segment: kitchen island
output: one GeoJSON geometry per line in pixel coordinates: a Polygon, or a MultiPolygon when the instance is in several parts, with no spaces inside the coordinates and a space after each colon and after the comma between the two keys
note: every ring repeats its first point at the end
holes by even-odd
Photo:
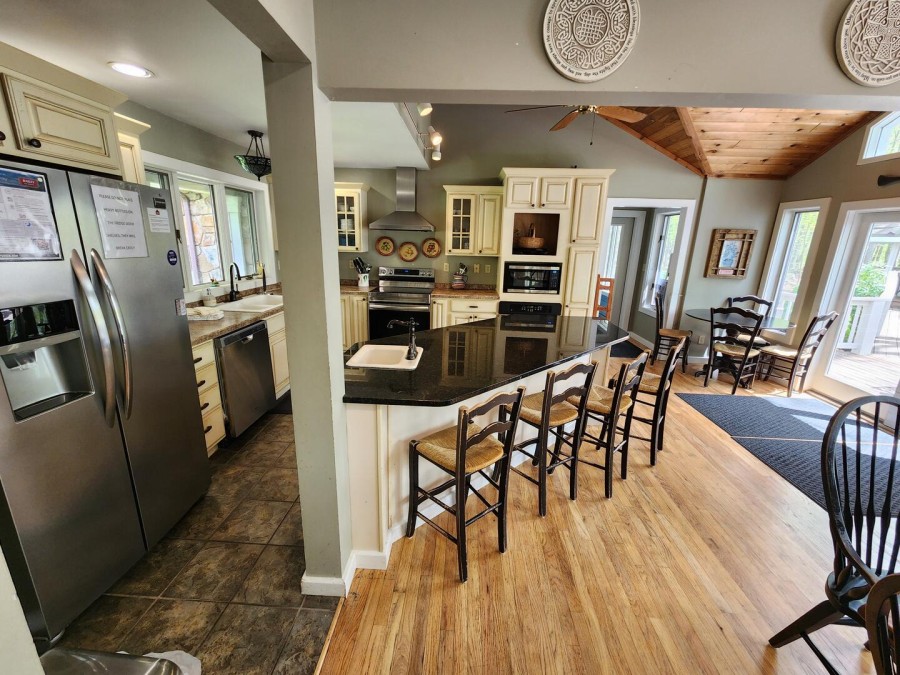
{"type": "MultiPolygon", "coordinates": [[[[353,560],[349,568],[386,569],[391,545],[405,533],[408,503],[408,442],[456,423],[459,407],[476,405],[499,392],[512,391],[523,385],[529,394],[543,390],[548,370],[564,370],[577,362],[598,361],[598,381],[604,381],[609,347],[628,338],[628,332],[606,321],[574,316],[558,316],[550,326],[531,326],[503,317],[416,333],[418,347],[423,351],[417,369],[408,371],[345,367],[345,395],[350,473],[353,560]]],[[[424,461],[420,466],[421,485],[439,484],[447,476],[424,461]]],[[[406,345],[409,338],[405,335],[376,340],[369,344],[406,345]]],[[[354,345],[344,358],[348,360],[360,345],[354,345]]],[[[430,517],[442,511],[433,504],[434,512],[424,511],[430,517]]],[[[523,439],[525,430],[520,427],[518,436],[523,439]]]]}

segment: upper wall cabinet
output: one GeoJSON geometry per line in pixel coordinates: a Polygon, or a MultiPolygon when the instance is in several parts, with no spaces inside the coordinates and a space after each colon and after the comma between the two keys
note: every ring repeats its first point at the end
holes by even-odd
{"type": "Polygon", "coordinates": [[[570,207],[572,202],[572,178],[557,176],[510,176],[506,181],[507,208],[533,208],[566,209],[570,207]]]}
{"type": "Polygon", "coordinates": [[[575,204],[572,225],[571,244],[599,244],[602,231],[608,179],[603,178],[580,178],[575,181],[575,204]]]}
{"type": "Polygon", "coordinates": [[[142,157],[140,135],[150,129],[149,125],[134,119],[115,113],[115,120],[122,166],[122,175],[124,180],[135,183],[146,184],[146,179],[142,157]]]}
{"type": "Polygon", "coordinates": [[[5,146],[3,151],[16,155],[116,174],[121,174],[119,149],[112,109],[50,85],[39,82],[25,76],[14,76],[5,72],[2,77],[15,148],[5,146]]]}
{"type": "Polygon", "coordinates": [[[335,190],[338,244],[338,251],[343,252],[364,252],[368,250],[367,215],[367,194],[370,186],[360,183],[335,183],[335,190]]]}
{"type": "Polygon", "coordinates": [[[446,196],[446,253],[450,255],[499,256],[502,211],[502,188],[498,186],[457,186],[445,185],[446,196]]]}

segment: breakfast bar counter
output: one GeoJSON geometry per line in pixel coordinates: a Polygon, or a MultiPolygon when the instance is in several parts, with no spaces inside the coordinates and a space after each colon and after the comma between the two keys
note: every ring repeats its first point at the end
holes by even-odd
{"type": "MultiPolygon", "coordinates": [[[[423,351],[416,370],[396,370],[345,367],[345,396],[349,465],[353,559],[356,568],[386,569],[391,543],[404,535],[408,498],[408,442],[456,424],[459,407],[476,405],[496,394],[525,387],[527,394],[543,390],[548,370],[563,370],[578,362],[597,361],[599,382],[605,379],[608,347],[629,338],[627,332],[606,321],[576,316],[558,316],[553,326],[527,327],[503,317],[416,333],[417,346],[423,351]]],[[[424,462],[420,468],[420,485],[441,483],[447,476],[424,462]]],[[[376,340],[367,344],[406,346],[409,338],[405,335],[376,340]]],[[[355,345],[344,357],[347,361],[360,346],[355,345]]]]}

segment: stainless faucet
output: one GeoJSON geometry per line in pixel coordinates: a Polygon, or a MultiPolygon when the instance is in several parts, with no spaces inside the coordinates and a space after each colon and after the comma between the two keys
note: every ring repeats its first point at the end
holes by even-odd
{"type": "Polygon", "coordinates": [[[237,298],[237,291],[235,285],[235,270],[237,273],[237,280],[240,281],[242,277],[239,268],[234,261],[229,268],[230,283],[230,287],[229,300],[233,303],[237,298]]]}
{"type": "Polygon", "coordinates": [[[406,360],[413,360],[417,357],[418,351],[415,339],[415,329],[419,324],[413,316],[407,321],[403,321],[395,319],[388,322],[387,328],[392,328],[396,326],[409,327],[409,344],[406,356],[406,360]]]}

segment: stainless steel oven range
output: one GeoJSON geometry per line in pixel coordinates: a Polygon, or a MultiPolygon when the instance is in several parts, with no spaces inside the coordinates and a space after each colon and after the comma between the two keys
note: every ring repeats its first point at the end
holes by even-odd
{"type": "Polygon", "coordinates": [[[431,326],[431,295],[435,285],[433,268],[399,268],[379,267],[378,289],[370,292],[369,299],[369,338],[376,339],[406,333],[408,329],[404,327],[387,327],[391,320],[407,321],[411,316],[418,323],[417,330],[428,330],[431,326]]]}

